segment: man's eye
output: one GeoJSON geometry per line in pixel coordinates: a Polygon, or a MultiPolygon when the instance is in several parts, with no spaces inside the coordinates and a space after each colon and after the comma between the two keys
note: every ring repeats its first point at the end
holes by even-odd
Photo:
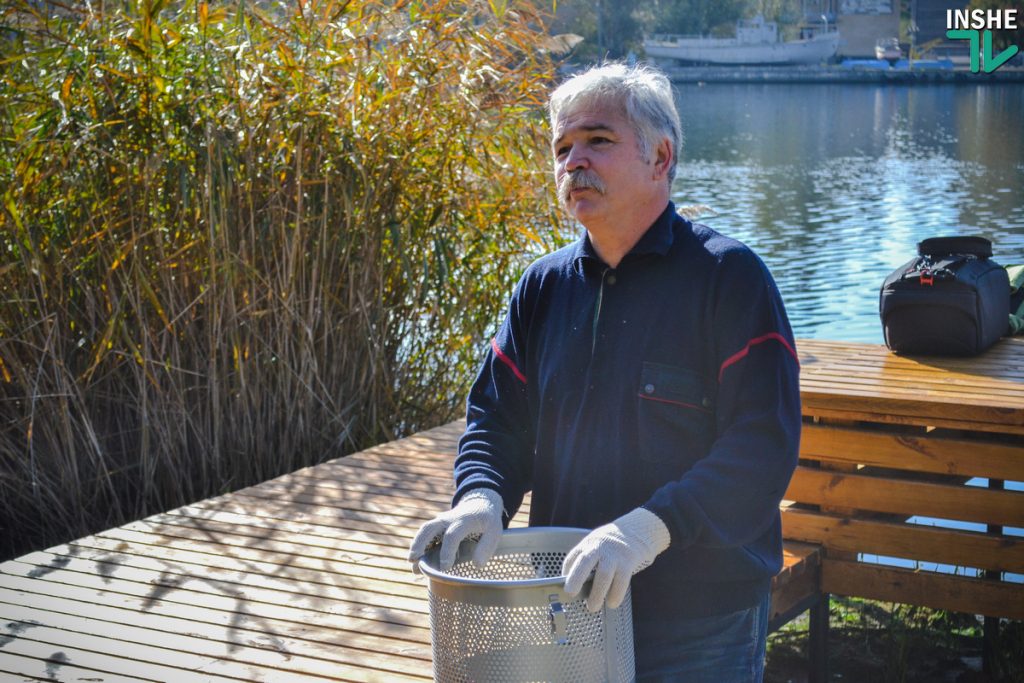
{"type": "Polygon", "coordinates": [[[597,136],[591,139],[591,144],[602,144],[611,142],[611,140],[605,137],[601,136],[597,136]]]}
{"type": "Polygon", "coordinates": [[[557,157],[563,156],[568,153],[570,147],[566,146],[562,146],[555,149],[555,153],[557,157]]]}

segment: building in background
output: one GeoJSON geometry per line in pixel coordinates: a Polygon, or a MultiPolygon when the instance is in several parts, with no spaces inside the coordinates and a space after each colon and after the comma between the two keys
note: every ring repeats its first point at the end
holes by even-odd
{"type": "Polygon", "coordinates": [[[901,0],[834,0],[832,6],[837,14],[839,31],[841,38],[838,55],[842,58],[875,58],[875,47],[879,40],[900,37],[900,22],[901,0]]]}
{"type": "Polygon", "coordinates": [[[947,57],[958,60],[969,61],[969,51],[968,42],[961,40],[952,41],[946,37],[947,25],[946,13],[948,9],[964,9],[967,5],[967,0],[958,3],[953,0],[909,0],[911,4],[912,27],[916,26],[914,44],[918,51],[927,50],[930,56],[939,58],[947,57]]]}

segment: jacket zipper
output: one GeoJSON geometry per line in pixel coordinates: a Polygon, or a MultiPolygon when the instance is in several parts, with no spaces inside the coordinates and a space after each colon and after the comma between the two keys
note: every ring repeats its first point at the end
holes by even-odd
{"type": "Polygon", "coordinates": [[[601,312],[603,297],[603,292],[606,274],[611,269],[606,268],[601,275],[601,281],[595,305],[592,328],[592,358],[596,349],[596,340],[599,320],[601,312]]]}

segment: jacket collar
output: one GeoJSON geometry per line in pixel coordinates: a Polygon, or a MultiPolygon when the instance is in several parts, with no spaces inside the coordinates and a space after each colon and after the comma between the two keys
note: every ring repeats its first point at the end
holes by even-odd
{"type": "MultiPolygon", "coordinates": [[[[676,213],[674,203],[669,201],[665,209],[662,213],[641,237],[629,252],[624,257],[622,263],[644,255],[656,255],[663,256],[667,254],[673,245],[675,238],[673,227],[673,223],[676,213]]],[[[583,234],[575,243],[573,247],[573,269],[582,274],[585,267],[589,267],[602,269],[607,267],[594,248],[588,234],[585,230],[583,234]]]]}

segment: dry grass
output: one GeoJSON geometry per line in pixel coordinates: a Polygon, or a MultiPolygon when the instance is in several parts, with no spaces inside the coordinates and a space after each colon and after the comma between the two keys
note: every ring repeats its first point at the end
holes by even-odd
{"type": "Polygon", "coordinates": [[[538,107],[553,67],[548,56],[533,47],[544,33],[541,18],[520,2],[388,2],[381,0],[228,3],[139,1],[52,5],[18,0],[4,7],[0,29],[0,221],[0,556],[7,556],[235,488],[438,423],[460,412],[466,384],[527,253],[549,248],[555,230],[538,107]]]}

